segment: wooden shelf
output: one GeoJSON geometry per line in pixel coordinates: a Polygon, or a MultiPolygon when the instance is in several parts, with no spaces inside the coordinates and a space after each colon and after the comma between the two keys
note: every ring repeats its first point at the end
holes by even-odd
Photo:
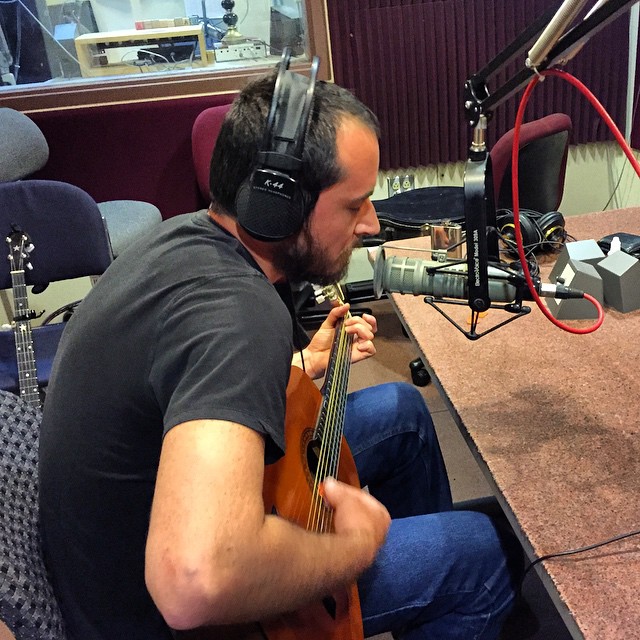
{"type": "Polygon", "coordinates": [[[83,77],[91,77],[140,73],[141,67],[132,64],[108,62],[106,51],[119,48],[143,48],[151,46],[197,40],[200,53],[200,58],[189,61],[183,61],[153,64],[143,68],[150,70],[156,70],[166,64],[174,65],[188,63],[196,67],[206,67],[212,63],[213,58],[207,55],[204,35],[201,26],[197,25],[176,27],[136,30],[124,30],[86,34],[75,38],[76,49],[83,77]]]}

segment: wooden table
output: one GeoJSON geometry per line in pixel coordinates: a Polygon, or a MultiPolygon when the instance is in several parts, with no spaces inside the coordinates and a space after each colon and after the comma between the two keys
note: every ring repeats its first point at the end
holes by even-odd
{"type": "MultiPolygon", "coordinates": [[[[419,349],[426,366],[522,542],[530,559],[595,543],[640,528],[640,311],[624,314],[608,309],[603,326],[590,335],[573,335],[552,325],[532,302],[532,313],[475,341],[470,341],[418,296],[392,294],[391,299],[405,327],[419,349]]],[[[536,567],[573,637],[591,640],[630,640],[640,637],[640,535],[584,553],[546,561],[536,567]]],[[[640,207],[567,218],[567,231],[577,239],[597,239],[614,232],[640,233],[640,207]]],[[[493,309],[480,325],[503,318],[506,312],[493,309]]],[[[447,307],[463,324],[469,308],[447,307]]],[[[575,326],[588,326],[594,321],[566,321],[575,326]]],[[[392,242],[386,253],[394,253],[392,242]]]]}

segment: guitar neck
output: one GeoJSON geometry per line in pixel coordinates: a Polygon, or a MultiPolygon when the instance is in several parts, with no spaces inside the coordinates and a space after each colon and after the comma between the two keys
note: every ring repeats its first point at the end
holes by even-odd
{"type": "Polygon", "coordinates": [[[351,361],[351,348],[353,341],[353,336],[347,333],[344,328],[344,319],[341,319],[336,328],[335,337],[322,391],[323,399],[316,427],[316,437],[323,442],[323,446],[329,451],[334,452],[326,461],[326,475],[334,475],[337,468],[340,446],[342,439],[351,361]]]}
{"type": "Polygon", "coordinates": [[[11,271],[14,306],[14,332],[20,397],[32,406],[40,408],[41,404],[31,326],[30,319],[31,312],[28,307],[27,289],[25,281],[24,271],[11,271]]]}

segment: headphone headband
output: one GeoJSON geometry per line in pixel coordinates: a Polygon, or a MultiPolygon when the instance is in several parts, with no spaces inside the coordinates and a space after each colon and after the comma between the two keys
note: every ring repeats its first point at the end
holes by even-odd
{"type": "Polygon", "coordinates": [[[288,71],[290,63],[291,53],[289,48],[284,49],[274,87],[274,92],[265,130],[262,148],[258,153],[258,169],[270,169],[293,172],[301,170],[304,142],[311,112],[319,62],[317,57],[313,58],[310,79],[288,71]]]}

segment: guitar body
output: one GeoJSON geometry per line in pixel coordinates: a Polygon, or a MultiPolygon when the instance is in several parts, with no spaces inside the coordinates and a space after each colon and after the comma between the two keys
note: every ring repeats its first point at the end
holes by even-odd
{"type": "MultiPolygon", "coordinates": [[[[287,393],[287,409],[285,421],[286,453],[279,461],[265,467],[263,495],[266,514],[275,514],[308,529],[308,519],[314,501],[313,438],[316,419],[322,403],[322,395],[311,379],[300,368],[292,367],[287,393]]],[[[322,602],[315,603],[301,611],[254,624],[225,627],[202,628],[176,633],[176,639],[189,640],[363,640],[364,636],[357,585],[355,583],[340,593],[332,594],[322,602]]],[[[343,437],[337,476],[340,481],[359,487],[356,467],[343,437]]],[[[323,515],[329,515],[330,511],[322,505],[323,515]]]]}
{"type": "MultiPolygon", "coordinates": [[[[307,374],[297,367],[292,367],[286,393],[285,440],[285,455],[275,463],[265,466],[263,493],[265,513],[283,518],[309,531],[324,535],[333,532],[333,511],[325,505],[320,493],[320,483],[330,475],[351,486],[360,486],[356,467],[343,433],[353,336],[345,331],[344,322],[341,318],[337,323],[323,387],[321,392],[307,374]]],[[[324,640],[363,640],[364,636],[360,603],[356,582],[337,593],[326,594],[322,599],[297,611],[247,625],[198,629],[177,634],[181,640],[324,640]]],[[[323,288],[323,294],[330,299],[344,303],[339,286],[323,288]]]]}
{"type": "MultiPolygon", "coordinates": [[[[322,399],[321,394],[311,379],[297,367],[292,367],[287,394],[287,411],[285,427],[286,455],[277,462],[266,466],[263,494],[266,513],[274,513],[305,528],[309,528],[308,517],[312,510],[314,493],[313,442],[314,427],[322,399]]],[[[286,616],[260,623],[268,640],[291,640],[303,638],[307,640],[360,640],[364,637],[357,585],[353,584],[342,593],[332,594],[325,602],[309,608],[306,614],[286,616]]],[[[344,437],[341,445],[338,479],[351,485],[359,486],[357,471],[344,437]]],[[[329,513],[326,507],[322,506],[325,515],[329,513]]]]}

